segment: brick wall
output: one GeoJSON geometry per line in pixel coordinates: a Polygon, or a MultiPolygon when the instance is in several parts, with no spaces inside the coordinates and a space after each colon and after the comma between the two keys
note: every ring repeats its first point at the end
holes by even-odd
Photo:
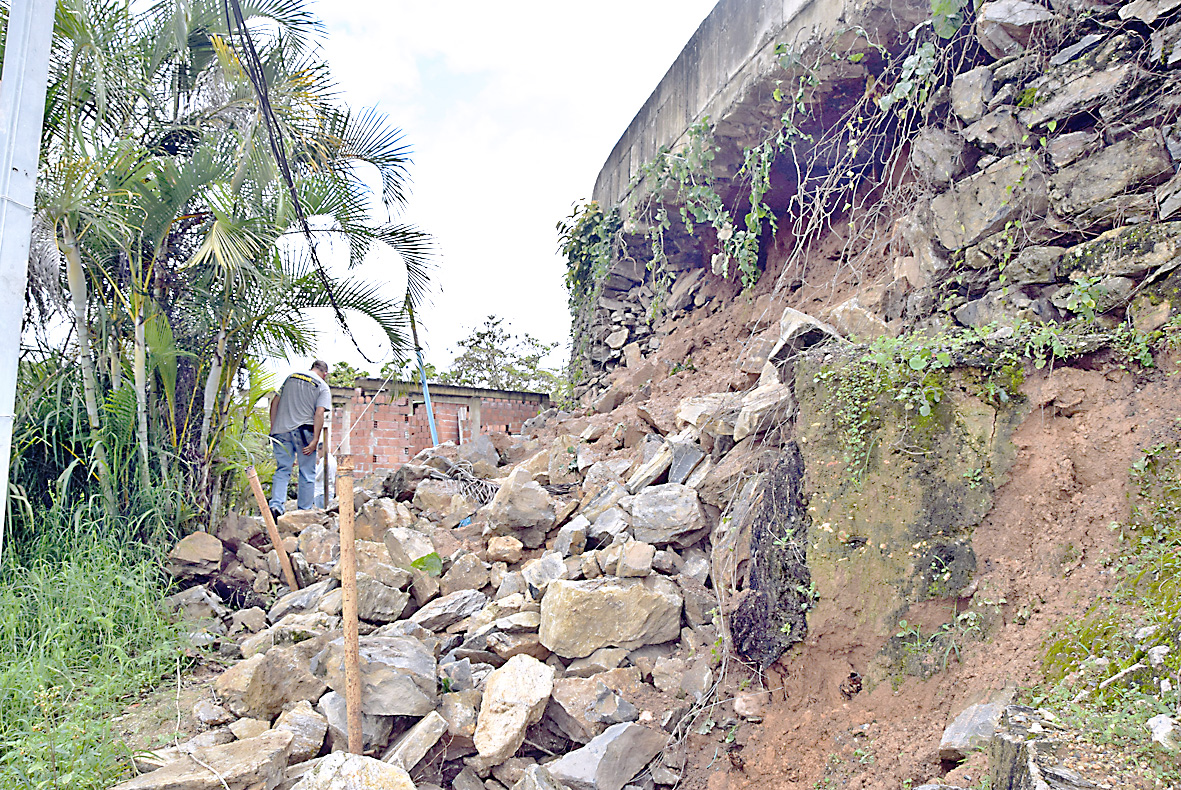
{"type": "MultiPolygon", "coordinates": [[[[335,451],[343,436],[343,421],[347,405],[354,425],[350,437],[350,448],[356,470],[361,473],[388,470],[407,462],[422,449],[432,446],[427,413],[420,394],[405,395],[406,387],[398,387],[392,392],[379,390],[380,380],[362,380],[356,389],[333,387],[334,408],[329,420],[331,434],[330,445],[335,451]]],[[[439,441],[461,443],[470,440],[474,427],[472,409],[478,401],[480,414],[480,433],[508,432],[519,433],[524,422],[549,406],[548,396],[536,393],[507,392],[457,387],[440,387],[438,394],[432,386],[432,398],[439,441]]]]}

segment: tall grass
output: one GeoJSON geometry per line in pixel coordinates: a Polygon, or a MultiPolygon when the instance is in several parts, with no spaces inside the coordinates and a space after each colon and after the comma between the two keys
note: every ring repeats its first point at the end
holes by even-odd
{"type": "Polygon", "coordinates": [[[32,557],[22,565],[6,561],[0,588],[0,788],[107,788],[127,772],[128,753],[112,732],[110,721],[135,694],[156,683],[174,668],[182,650],[178,628],[169,622],[159,602],[165,585],[159,561],[112,546],[109,542],[92,539],[64,557],[32,557]]]}

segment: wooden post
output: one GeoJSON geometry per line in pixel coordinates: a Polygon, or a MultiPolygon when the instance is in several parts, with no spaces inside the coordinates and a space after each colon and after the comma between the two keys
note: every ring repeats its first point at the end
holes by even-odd
{"type": "Polygon", "coordinates": [[[255,468],[252,464],[246,471],[254,496],[259,507],[269,536],[278,556],[279,562],[288,585],[292,591],[300,589],[288,556],[285,550],[276,524],[270,510],[267,498],[259,480],[255,468]]]}
{"type": "Polygon", "coordinates": [[[358,607],[356,581],[356,566],[353,491],[353,460],[350,454],[342,454],[338,461],[337,496],[339,506],[340,548],[340,560],[342,591],[342,608],[345,654],[345,691],[348,739],[348,752],[361,755],[363,749],[361,694],[359,671],[358,607]]]}

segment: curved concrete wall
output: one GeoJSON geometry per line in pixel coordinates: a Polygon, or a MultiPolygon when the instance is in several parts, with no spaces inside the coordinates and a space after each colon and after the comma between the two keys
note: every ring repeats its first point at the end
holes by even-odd
{"type": "Polygon", "coordinates": [[[777,69],[776,47],[779,42],[801,45],[816,35],[831,32],[843,16],[859,4],[853,0],[721,0],[702,23],[619,140],[596,179],[593,196],[603,207],[617,205],[627,194],[632,178],[645,163],[651,161],[662,146],[674,147],[687,130],[706,115],[719,122],[751,93],[754,86],[777,69]]]}

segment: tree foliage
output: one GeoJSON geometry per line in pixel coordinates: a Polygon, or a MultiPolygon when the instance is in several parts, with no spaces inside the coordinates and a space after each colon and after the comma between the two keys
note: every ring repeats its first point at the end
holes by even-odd
{"type": "Polygon", "coordinates": [[[470,335],[457,343],[459,352],[448,371],[438,377],[439,382],[464,386],[506,390],[533,391],[552,393],[561,388],[563,378],[559,372],[544,365],[546,358],[558,347],[559,343],[545,343],[527,333],[521,335],[513,334],[504,320],[494,315],[489,315],[481,327],[474,328],[470,335]]]}

